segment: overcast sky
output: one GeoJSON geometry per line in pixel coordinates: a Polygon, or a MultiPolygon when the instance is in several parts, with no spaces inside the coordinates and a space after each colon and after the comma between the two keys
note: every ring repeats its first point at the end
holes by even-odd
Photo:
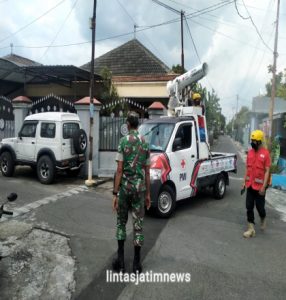
{"type": "MultiPolygon", "coordinates": [[[[251,107],[251,98],[265,92],[265,84],[271,78],[267,71],[267,66],[273,63],[274,38],[277,0],[237,0],[238,13],[233,2],[217,0],[160,0],[178,11],[185,10],[188,26],[184,23],[184,36],[185,68],[190,69],[203,62],[207,62],[210,70],[208,76],[200,82],[209,89],[214,88],[220,98],[223,112],[228,119],[232,117],[236,110],[238,97],[238,109],[243,105],[251,107]],[[250,15],[262,38],[260,38],[250,18],[246,19],[250,15]],[[197,56],[190,34],[191,33],[198,54],[197,56]],[[212,6],[213,11],[201,11],[212,6]],[[201,10],[200,14],[193,14],[201,10]],[[217,3],[222,5],[219,9],[217,3]]],[[[14,53],[45,64],[71,64],[79,66],[91,60],[91,32],[89,28],[89,19],[92,15],[93,0],[51,0],[47,1],[39,0],[0,0],[0,57],[11,53],[11,42],[14,53]]],[[[150,0],[97,0],[96,58],[133,38],[134,24],[138,26],[135,37],[168,66],[181,63],[181,47],[179,14],[162,7],[150,0]],[[147,27],[167,22],[168,24],[159,26],[147,27]]],[[[278,49],[278,71],[282,71],[286,66],[286,2],[281,0],[278,49]]]]}

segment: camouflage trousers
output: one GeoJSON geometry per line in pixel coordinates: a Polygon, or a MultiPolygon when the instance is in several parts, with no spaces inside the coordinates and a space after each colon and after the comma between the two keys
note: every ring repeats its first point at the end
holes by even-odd
{"type": "Polygon", "coordinates": [[[133,222],[133,231],[134,237],[133,235],[134,246],[142,246],[144,241],[143,228],[143,222],[145,211],[144,202],[145,204],[145,192],[129,193],[120,188],[118,203],[117,218],[117,229],[116,236],[117,240],[126,240],[126,224],[128,220],[128,214],[129,210],[131,210],[133,222]]]}

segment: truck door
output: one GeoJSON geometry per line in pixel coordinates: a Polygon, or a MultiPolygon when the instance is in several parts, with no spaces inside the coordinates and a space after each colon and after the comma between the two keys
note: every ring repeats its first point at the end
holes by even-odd
{"type": "Polygon", "coordinates": [[[172,151],[169,156],[172,173],[171,176],[176,186],[177,194],[177,200],[178,200],[190,197],[192,188],[190,187],[191,178],[195,163],[197,159],[197,154],[196,141],[195,130],[193,122],[181,124],[178,128],[173,141],[172,151]]]}

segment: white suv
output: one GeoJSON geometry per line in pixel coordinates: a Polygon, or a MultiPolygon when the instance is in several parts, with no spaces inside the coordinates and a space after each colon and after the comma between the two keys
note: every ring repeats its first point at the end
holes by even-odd
{"type": "Polygon", "coordinates": [[[78,115],[70,113],[54,112],[49,112],[31,115],[25,118],[23,125],[17,137],[4,139],[0,143],[0,168],[3,175],[8,177],[13,176],[14,170],[16,165],[28,165],[37,171],[38,178],[42,184],[49,184],[53,182],[55,176],[56,170],[64,170],[73,175],[77,175],[85,160],[85,152],[87,145],[87,137],[85,131],[81,128],[81,124],[78,115]]]}

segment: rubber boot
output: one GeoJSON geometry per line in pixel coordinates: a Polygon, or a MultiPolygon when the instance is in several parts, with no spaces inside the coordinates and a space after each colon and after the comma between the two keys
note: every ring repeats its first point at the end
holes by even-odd
{"type": "Polygon", "coordinates": [[[113,272],[114,271],[120,273],[120,272],[124,273],[125,271],[124,254],[124,240],[118,240],[118,245],[117,258],[114,259],[112,263],[113,272]]]}
{"type": "Polygon", "coordinates": [[[266,218],[262,218],[264,219],[261,219],[261,227],[260,225],[261,230],[265,230],[266,228],[266,218]]]}
{"type": "Polygon", "coordinates": [[[248,223],[248,230],[243,233],[243,236],[246,238],[254,237],[255,235],[254,224],[252,223],[248,223]]]}
{"type": "Polygon", "coordinates": [[[142,268],[140,255],[141,247],[139,246],[134,246],[134,252],[133,269],[133,273],[140,273],[142,272],[142,268]]]}

